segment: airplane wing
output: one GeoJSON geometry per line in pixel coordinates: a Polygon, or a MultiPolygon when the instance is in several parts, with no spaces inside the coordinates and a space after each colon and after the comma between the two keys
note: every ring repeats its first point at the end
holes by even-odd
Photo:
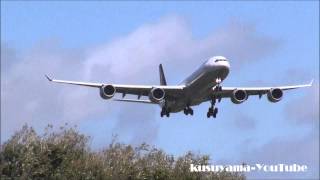
{"type": "Polygon", "coordinates": [[[214,95],[219,95],[222,97],[231,97],[233,91],[237,89],[244,90],[246,91],[248,95],[262,95],[268,93],[269,90],[272,89],[278,88],[282,90],[290,90],[299,88],[312,86],[313,80],[310,83],[301,85],[282,86],[268,87],[222,87],[222,90],[220,91],[215,91],[215,87],[213,88],[214,92],[214,95]]]}
{"type": "Polygon", "coordinates": [[[70,81],[53,79],[45,75],[46,78],[51,82],[67,84],[83,86],[89,87],[100,88],[104,85],[111,85],[115,87],[116,91],[116,93],[129,94],[141,96],[148,96],[152,88],[161,88],[164,90],[167,97],[179,97],[183,92],[183,88],[186,86],[176,86],[156,85],[155,86],[149,85],[126,85],[118,84],[98,83],[84,82],[74,81],[70,81]]]}

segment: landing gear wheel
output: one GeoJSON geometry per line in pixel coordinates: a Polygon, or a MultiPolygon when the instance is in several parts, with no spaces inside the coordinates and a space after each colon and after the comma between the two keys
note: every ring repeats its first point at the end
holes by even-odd
{"type": "Polygon", "coordinates": [[[213,115],[213,116],[215,119],[218,112],[218,108],[214,108],[213,115]]]}
{"type": "Polygon", "coordinates": [[[214,109],[213,113],[216,114],[218,113],[218,108],[214,108],[214,109]]]}
{"type": "Polygon", "coordinates": [[[193,111],[190,107],[190,114],[193,115],[193,111]]]}
{"type": "Polygon", "coordinates": [[[162,108],[160,115],[161,117],[165,116],[169,117],[170,115],[170,109],[162,108]]]}
{"type": "Polygon", "coordinates": [[[213,108],[211,106],[208,110],[207,114],[207,118],[211,118],[209,117],[211,116],[213,112],[213,108]]]}
{"type": "Polygon", "coordinates": [[[184,114],[186,115],[191,114],[189,115],[193,115],[193,109],[189,108],[191,107],[186,107],[184,110],[184,114]]]}
{"type": "Polygon", "coordinates": [[[211,115],[212,116],[215,118],[218,112],[218,108],[210,107],[208,110],[207,115],[208,119],[211,115]]]}

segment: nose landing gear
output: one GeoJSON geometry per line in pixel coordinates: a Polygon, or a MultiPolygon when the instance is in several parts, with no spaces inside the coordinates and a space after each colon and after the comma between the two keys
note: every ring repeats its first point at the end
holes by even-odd
{"type": "Polygon", "coordinates": [[[207,113],[207,117],[210,118],[211,115],[213,118],[216,118],[216,116],[218,112],[218,108],[216,108],[210,107],[207,113]]]}
{"type": "Polygon", "coordinates": [[[219,92],[223,91],[222,90],[222,86],[220,84],[222,80],[220,79],[222,78],[217,78],[216,81],[217,84],[214,89],[214,93],[216,93],[219,95],[214,95],[212,98],[211,103],[211,107],[208,109],[207,116],[209,119],[212,115],[213,118],[216,118],[218,112],[218,108],[214,107],[216,102],[216,98],[217,99],[219,103],[220,102],[222,98],[221,94],[219,92]]]}
{"type": "Polygon", "coordinates": [[[214,97],[211,101],[211,106],[208,110],[207,114],[207,118],[210,118],[212,115],[213,119],[214,117],[215,119],[218,112],[218,108],[216,108],[214,107],[216,102],[216,100],[214,97]]]}
{"type": "Polygon", "coordinates": [[[216,80],[216,84],[217,84],[214,90],[218,92],[218,91],[222,91],[222,86],[220,84],[222,80],[220,79],[222,78],[217,78],[216,80]]]}

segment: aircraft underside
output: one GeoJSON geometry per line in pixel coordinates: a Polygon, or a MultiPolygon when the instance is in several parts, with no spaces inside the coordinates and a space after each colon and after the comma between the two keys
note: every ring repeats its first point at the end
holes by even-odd
{"type": "MultiPolygon", "coordinates": [[[[179,100],[168,101],[162,105],[162,108],[160,114],[161,117],[165,116],[169,117],[171,112],[172,113],[177,113],[183,111],[185,115],[191,115],[191,117],[194,113],[193,109],[190,107],[195,106],[201,104],[201,103],[206,101],[210,101],[211,105],[208,109],[207,115],[208,119],[211,116],[215,118],[218,112],[218,108],[216,106],[215,108],[216,102],[221,102],[221,97],[212,95],[213,96],[209,99],[207,93],[212,93],[209,90],[213,89],[211,87],[206,93],[205,91],[206,96],[197,95],[199,96],[191,96],[185,97],[179,100]]],[[[217,83],[214,89],[216,89],[213,91],[217,91],[221,90],[221,86],[217,83]]]]}

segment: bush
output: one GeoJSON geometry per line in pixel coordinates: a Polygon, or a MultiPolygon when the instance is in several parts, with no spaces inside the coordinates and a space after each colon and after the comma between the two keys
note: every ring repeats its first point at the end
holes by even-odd
{"type": "Polygon", "coordinates": [[[1,152],[1,166],[0,164],[1,179],[121,179],[219,179],[245,179],[245,175],[237,173],[221,172],[218,173],[190,172],[189,168],[191,163],[205,165],[209,163],[209,156],[205,155],[199,155],[189,152],[180,157],[175,158],[161,150],[150,146],[144,143],[137,147],[134,147],[117,142],[115,137],[109,146],[103,150],[98,152],[90,150],[88,143],[89,137],[79,133],[75,128],[61,127],[58,132],[53,132],[53,127],[49,125],[42,136],[37,135],[33,128],[25,125],[21,130],[17,132],[6,142],[2,145],[1,152]]]}

